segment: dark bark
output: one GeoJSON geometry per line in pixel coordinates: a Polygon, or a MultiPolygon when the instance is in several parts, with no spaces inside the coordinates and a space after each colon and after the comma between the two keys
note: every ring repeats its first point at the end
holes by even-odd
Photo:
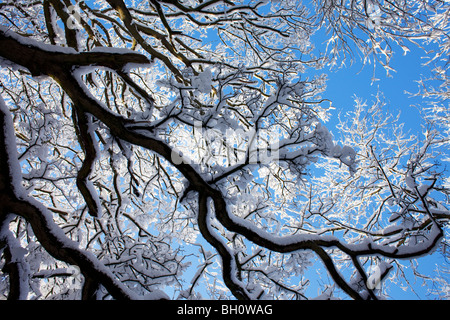
{"type": "MultiPolygon", "coordinates": [[[[78,245],[66,238],[62,230],[53,222],[51,214],[38,204],[34,204],[31,199],[23,195],[20,186],[18,186],[11,168],[18,165],[17,153],[12,153],[13,146],[7,145],[7,141],[11,141],[8,136],[14,136],[14,131],[12,120],[2,107],[0,111],[0,150],[2,167],[0,169],[0,220],[4,220],[8,214],[16,214],[26,219],[30,224],[36,237],[41,244],[50,255],[57,259],[79,267],[83,273],[103,284],[115,299],[131,299],[130,292],[120,283],[116,280],[114,276],[103,268],[99,268],[97,259],[92,255],[78,248],[78,245]]],[[[7,267],[12,277],[12,287],[13,291],[10,295],[16,297],[18,293],[17,286],[17,266],[11,264],[7,267]]]]}
{"type": "Polygon", "coordinates": [[[94,139],[89,129],[89,115],[81,111],[80,109],[73,107],[73,121],[80,144],[84,152],[84,158],[82,166],[78,172],[76,182],[77,186],[85,201],[91,215],[98,218],[100,217],[100,209],[91,192],[88,186],[88,182],[89,176],[93,170],[93,168],[97,155],[96,149],[94,146],[94,139]]]}
{"type": "Polygon", "coordinates": [[[248,295],[243,287],[237,283],[233,268],[236,264],[233,257],[227,249],[220,240],[215,237],[210,231],[208,225],[208,198],[203,192],[199,192],[199,208],[198,223],[200,231],[202,235],[218,252],[221,258],[222,262],[222,269],[224,281],[227,286],[233,294],[237,299],[246,300],[250,299],[248,295]]]}
{"type": "MultiPolygon", "coordinates": [[[[106,109],[90,95],[87,94],[80,81],[74,77],[73,71],[80,67],[91,65],[103,66],[120,72],[127,63],[145,63],[149,60],[141,54],[89,53],[76,54],[53,52],[31,45],[26,45],[0,29],[0,56],[28,69],[34,76],[45,75],[52,77],[70,97],[76,109],[81,142],[86,144],[83,148],[89,154],[88,148],[92,143],[87,136],[81,136],[84,116],[89,113],[107,126],[113,136],[157,153],[175,166],[189,182],[191,190],[199,192],[199,227],[206,240],[217,249],[222,258],[225,283],[238,298],[248,298],[244,290],[233,280],[231,264],[233,260],[226,248],[209,232],[207,224],[207,198],[212,199],[217,220],[228,230],[239,234],[256,244],[270,250],[282,253],[288,253],[300,250],[312,250],[321,258],[333,279],[347,294],[356,299],[362,298],[347,283],[336,269],[333,262],[324,249],[331,248],[338,248],[353,258],[360,256],[380,254],[386,257],[397,258],[413,257],[429,251],[442,236],[442,233],[430,242],[430,247],[424,247],[421,252],[400,253],[399,250],[385,250],[381,247],[373,248],[369,246],[357,248],[344,244],[336,238],[324,237],[307,238],[287,244],[278,243],[248,227],[233,221],[222,193],[214,188],[214,186],[203,179],[191,165],[183,163],[179,164],[172,162],[172,149],[166,144],[132,129],[129,120],[106,109]]],[[[110,277],[95,269],[90,260],[80,251],[62,247],[63,243],[53,236],[41,212],[31,204],[14,198],[8,197],[4,193],[4,203],[11,203],[10,209],[17,207],[16,212],[29,220],[43,245],[54,257],[77,265],[88,275],[97,279],[117,297],[127,296],[114,283],[110,277]]],[[[121,1],[110,1],[110,4],[118,11],[122,10],[121,1]]],[[[122,12],[123,18],[127,19],[127,12],[122,12]]],[[[0,190],[8,185],[0,183],[0,190]]]]}

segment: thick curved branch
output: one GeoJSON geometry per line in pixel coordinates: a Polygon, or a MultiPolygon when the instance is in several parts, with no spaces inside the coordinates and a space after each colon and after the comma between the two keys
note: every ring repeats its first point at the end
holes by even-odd
{"type": "Polygon", "coordinates": [[[351,297],[356,300],[362,300],[362,298],[344,279],[340,274],[338,270],[336,270],[334,263],[331,258],[322,247],[316,246],[313,250],[317,253],[325,265],[328,271],[338,286],[343,290],[351,297]]]}
{"type": "Polygon", "coordinates": [[[219,191],[210,189],[212,198],[214,202],[216,210],[216,216],[221,223],[230,231],[238,233],[242,235],[252,242],[268,249],[282,253],[288,253],[300,250],[308,249],[313,250],[317,246],[325,248],[337,248],[352,257],[373,255],[378,254],[389,258],[406,259],[416,257],[431,251],[439,242],[443,235],[442,230],[436,226],[427,242],[427,243],[415,249],[408,247],[400,247],[379,245],[375,243],[369,242],[358,244],[348,244],[344,243],[338,238],[334,236],[329,236],[305,234],[283,237],[277,237],[269,234],[264,231],[254,228],[251,223],[243,219],[236,217],[230,215],[225,201],[219,191]]]}
{"type": "Polygon", "coordinates": [[[118,281],[112,273],[106,268],[91,254],[79,249],[78,244],[68,239],[63,232],[56,224],[53,220],[52,215],[47,209],[31,198],[27,196],[21,185],[20,170],[17,154],[13,123],[8,110],[3,100],[0,99],[0,140],[0,144],[1,164],[6,166],[0,168],[0,220],[6,219],[5,214],[15,214],[21,216],[29,222],[37,239],[47,251],[50,255],[59,260],[78,266],[83,273],[96,280],[102,284],[110,293],[115,299],[134,299],[138,298],[118,281]]]}
{"type": "Polygon", "coordinates": [[[4,195],[0,195],[1,206],[4,211],[13,213],[26,219],[30,224],[37,239],[47,251],[51,255],[55,258],[73,265],[77,265],[83,273],[89,275],[89,277],[95,279],[104,286],[115,299],[138,299],[139,297],[134,294],[118,281],[112,273],[91,254],[80,249],[76,243],[68,239],[60,228],[54,222],[50,213],[38,203],[29,198],[21,197],[12,198],[4,195]]]}
{"type": "Polygon", "coordinates": [[[77,108],[73,107],[73,121],[79,141],[85,155],[83,163],[77,175],[76,184],[84,199],[91,215],[98,218],[101,216],[101,210],[99,202],[96,199],[95,191],[91,183],[88,179],[94,168],[94,164],[97,157],[97,151],[94,145],[94,138],[89,126],[89,122],[88,117],[90,116],[77,108]]]}
{"type": "Polygon", "coordinates": [[[51,77],[60,70],[72,71],[76,67],[86,67],[99,66],[115,70],[122,70],[129,64],[134,64],[147,65],[151,63],[147,57],[141,54],[131,52],[131,51],[116,52],[98,49],[97,51],[77,53],[75,50],[56,46],[48,45],[19,36],[3,27],[0,27],[0,41],[5,47],[1,49],[0,55],[4,58],[26,68],[31,72],[33,76],[39,76],[46,75],[51,77]]]}
{"type": "Polygon", "coordinates": [[[13,235],[9,229],[9,224],[11,220],[11,216],[3,212],[0,216],[0,249],[4,246],[3,253],[5,260],[5,264],[2,271],[9,274],[9,289],[8,300],[25,300],[28,294],[28,283],[29,277],[28,273],[29,267],[24,257],[26,250],[22,248],[18,240],[13,235]]]}
{"type": "MultiPolygon", "coordinates": [[[[205,201],[208,196],[213,200],[216,217],[221,224],[230,231],[238,233],[254,243],[268,249],[282,253],[288,253],[300,250],[313,250],[320,256],[335,280],[343,289],[353,297],[358,298],[349,288],[347,284],[338,277],[334,270],[334,266],[323,252],[323,248],[337,248],[352,257],[379,254],[386,257],[395,258],[411,258],[429,252],[438,242],[442,237],[442,231],[438,228],[431,233],[428,242],[418,248],[385,246],[369,242],[360,244],[345,244],[335,236],[308,235],[300,235],[288,237],[275,237],[263,231],[257,229],[247,221],[231,215],[221,192],[217,190],[209,183],[203,179],[193,167],[185,163],[175,163],[172,158],[172,148],[162,141],[143,134],[128,126],[128,120],[111,112],[103,106],[87,91],[82,82],[72,71],[81,66],[85,66],[87,61],[95,65],[106,67],[119,71],[127,62],[148,61],[144,56],[136,54],[118,54],[98,53],[91,55],[87,53],[74,54],[51,51],[32,43],[25,44],[18,36],[13,36],[0,29],[0,56],[29,69],[35,75],[49,75],[59,84],[72,100],[76,108],[80,108],[83,112],[91,114],[106,125],[113,135],[132,144],[138,145],[154,152],[163,157],[178,169],[190,183],[190,188],[202,193],[200,200],[205,201]],[[55,58],[59,63],[55,64],[55,58]]],[[[215,243],[216,248],[223,251],[217,243],[205,232],[205,237],[210,237],[210,242],[215,243]]],[[[231,290],[239,290],[233,287],[234,283],[230,281],[231,290]]],[[[205,215],[204,203],[201,214],[205,215]]],[[[222,258],[226,257],[227,253],[223,252],[222,258]]],[[[204,223],[201,218],[198,223],[204,223]]]]}
{"type": "Polygon", "coordinates": [[[208,214],[208,196],[202,192],[199,192],[199,196],[198,223],[199,229],[204,238],[217,250],[222,260],[222,267],[224,282],[236,298],[244,300],[250,300],[248,294],[236,278],[236,262],[233,256],[222,242],[217,238],[213,234],[210,230],[208,214]]]}

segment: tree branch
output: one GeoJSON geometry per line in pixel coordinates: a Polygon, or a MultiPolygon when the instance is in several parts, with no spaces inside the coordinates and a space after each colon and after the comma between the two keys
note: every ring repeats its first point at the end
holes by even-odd
{"type": "MultiPolygon", "coordinates": [[[[257,229],[248,222],[231,215],[222,193],[205,180],[193,167],[185,163],[175,163],[172,158],[172,148],[161,140],[142,134],[128,126],[129,120],[115,114],[100,104],[83,86],[81,79],[77,78],[73,72],[76,68],[91,64],[120,71],[128,62],[149,62],[144,56],[138,54],[98,53],[81,53],[77,54],[53,51],[46,47],[42,48],[36,43],[28,42],[0,28],[0,56],[29,69],[33,75],[50,75],[63,89],[73,101],[75,108],[79,108],[82,112],[91,114],[106,125],[113,136],[157,153],[179,170],[189,182],[191,189],[199,192],[199,215],[198,222],[204,236],[218,251],[223,259],[224,279],[232,292],[241,299],[249,297],[233,278],[233,258],[221,242],[209,232],[207,222],[207,199],[212,198],[216,217],[221,224],[230,231],[238,233],[254,243],[268,249],[282,253],[287,253],[299,250],[312,250],[317,253],[338,285],[353,298],[361,298],[338,274],[331,259],[323,248],[337,248],[352,257],[377,254],[394,258],[408,258],[417,256],[431,250],[442,236],[442,232],[434,234],[427,244],[415,250],[385,246],[369,243],[353,245],[343,243],[337,237],[306,234],[283,238],[275,237],[257,229]]],[[[5,202],[9,201],[15,204],[19,201],[21,206],[20,214],[29,219],[48,249],[56,256],[84,266],[93,273],[101,271],[91,270],[92,266],[86,263],[87,258],[80,251],[72,249],[68,252],[60,250],[51,245],[53,239],[60,247],[64,244],[56,235],[45,235],[44,230],[51,232],[42,210],[27,201],[20,201],[12,197],[6,197],[5,202]]],[[[103,281],[110,282],[110,290],[120,291],[109,277],[103,274],[103,281]]]]}
{"type": "Polygon", "coordinates": [[[63,232],[54,222],[52,218],[52,214],[44,207],[26,195],[24,190],[21,185],[20,173],[13,170],[20,170],[17,155],[17,151],[14,138],[14,126],[8,110],[2,99],[0,97],[0,127],[4,130],[0,130],[0,152],[2,161],[6,167],[0,168],[0,179],[3,189],[0,193],[0,219],[5,219],[5,215],[10,213],[18,215],[26,219],[30,224],[37,239],[47,251],[51,255],[55,258],[77,266],[86,274],[103,284],[115,299],[129,299],[137,297],[119,282],[112,273],[101,264],[93,255],[78,248],[78,244],[68,239],[63,232]]]}

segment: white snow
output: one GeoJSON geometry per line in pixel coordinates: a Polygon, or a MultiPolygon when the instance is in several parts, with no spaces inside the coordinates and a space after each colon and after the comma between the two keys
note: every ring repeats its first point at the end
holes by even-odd
{"type": "Polygon", "coordinates": [[[10,116],[10,112],[4,101],[0,95],[0,110],[5,116],[5,121],[4,125],[2,129],[4,133],[5,139],[6,151],[8,163],[9,168],[12,180],[12,185],[14,192],[18,192],[22,190],[22,172],[18,160],[18,155],[16,143],[15,131],[12,119],[10,116]]]}
{"type": "Polygon", "coordinates": [[[68,54],[77,54],[77,51],[75,49],[68,47],[63,47],[55,45],[47,44],[41,41],[39,41],[29,38],[21,36],[9,30],[10,29],[3,26],[0,26],[0,31],[4,33],[7,36],[12,38],[16,40],[23,45],[36,47],[42,50],[49,52],[54,52],[68,54]]]}
{"type": "MultiPolygon", "coordinates": [[[[120,283],[106,266],[102,263],[91,253],[83,250],[79,248],[79,244],[67,238],[63,230],[57,226],[53,219],[52,213],[44,206],[36,200],[28,195],[26,191],[23,187],[21,181],[22,180],[20,166],[17,157],[17,149],[14,132],[15,132],[9,110],[0,96],[0,111],[6,115],[5,120],[5,124],[3,128],[5,136],[7,154],[10,155],[8,163],[12,174],[13,189],[17,200],[28,204],[39,216],[44,226],[48,228],[49,234],[54,237],[62,244],[63,248],[68,248],[79,252],[83,256],[100,272],[107,275],[114,282],[116,286],[121,288],[125,292],[133,299],[141,298],[120,283]]],[[[25,253],[22,249],[13,247],[13,252],[18,260],[25,253]]],[[[0,236],[4,236],[5,232],[2,232],[0,236]]]]}
{"type": "Polygon", "coordinates": [[[207,94],[211,91],[212,83],[212,74],[211,69],[207,68],[202,72],[198,75],[191,78],[191,83],[192,87],[203,93],[207,94]]]}
{"type": "Polygon", "coordinates": [[[5,241],[7,245],[11,255],[11,263],[16,263],[16,266],[19,272],[19,285],[20,287],[19,292],[20,294],[18,298],[20,300],[26,300],[29,290],[29,284],[30,272],[28,264],[25,260],[25,255],[29,252],[21,246],[19,241],[15,238],[9,229],[9,225],[11,221],[14,217],[14,215],[9,215],[3,220],[3,225],[0,231],[0,240],[5,241]]]}
{"type": "Polygon", "coordinates": [[[410,191],[414,191],[417,186],[416,182],[415,181],[414,177],[412,177],[411,173],[408,171],[407,175],[406,173],[405,181],[406,185],[409,189],[410,191]]]}

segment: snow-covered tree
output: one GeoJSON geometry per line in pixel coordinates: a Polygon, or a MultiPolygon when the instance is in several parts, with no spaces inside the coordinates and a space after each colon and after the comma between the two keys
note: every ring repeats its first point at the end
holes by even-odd
{"type": "MultiPolygon", "coordinates": [[[[443,155],[439,148],[448,140],[448,131],[432,124],[421,138],[404,135],[399,119],[383,116],[381,98],[369,107],[356,98],[354,113],[342,120],[339,137],[334,137],[325,124],[330,115],[325,89],[326,75],[316,72],[358,56],[352,50],[359,49],[365,64],[373,58],[387,69],[395,46],[408,50],[408,45],[432,45],[440,49],[429,59],[440,62],[448,56],[448,2],[444,1],[280,1],[155,0],[143,1],[113,0],[83,1],[55,0],[0,2],[0,94],[0,242],[1,262],[0,297],[12,299],[191,299],[203,298],[272,299],[309,299],[307,269],[321,262],[325,270],[319,298],[331,298],[337,288],[352,299],[378,299],[385,296],[382,280],[396,286],[394,273],[401,274],[407,261],[441,250],[445,254],[449,221],[447,172],[438,164],[443,155]],[[323,27],[329,31],[328,47],[319,55],[310,37],[323,27]]],[[[446,289],[449,284],[438,274],[435,283],[446,289]]]]}

